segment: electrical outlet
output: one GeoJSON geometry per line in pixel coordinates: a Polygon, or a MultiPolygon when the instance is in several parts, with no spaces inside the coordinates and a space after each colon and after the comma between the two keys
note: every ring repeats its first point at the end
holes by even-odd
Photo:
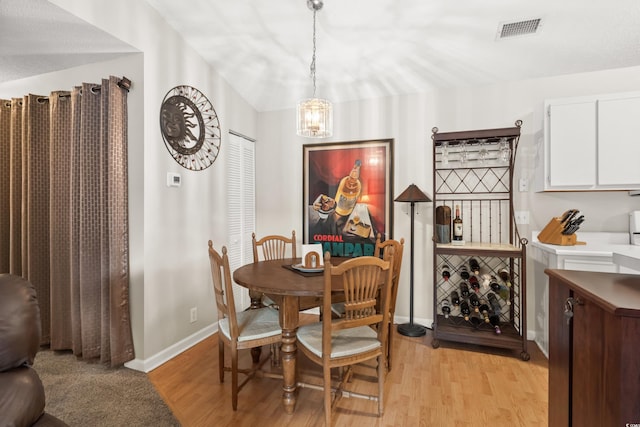
{"type": "Polygon", "coordinates": [[[197,321],[197,307],[192,307],[190,310],[190,323],[193,323],[197,321]]]}
{"type": "Polygon", "coordinates": [[[515,211],[515,223],[518,224],[529,224],[530,220],[529,219],[530,215],[530,211],[515,211]]]}

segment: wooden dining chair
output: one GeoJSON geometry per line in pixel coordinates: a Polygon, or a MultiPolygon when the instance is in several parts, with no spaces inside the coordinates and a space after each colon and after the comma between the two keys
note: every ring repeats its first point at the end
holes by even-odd
{"type": "MultiPolygon", "coordinates": [[[[252,239],[253,259],[255,263],[262,260],[274,260],[288,258],[296,258],[296,239],[295,230],[292,230],[291,238],[281,235],[269,235],[257,240],[255,233],[252,233],[252,239]]],[[[275,303],[269,298],[262,294],[250,291],[250,297],[252,301],[252,307],[259,305],[258,302],[265,306],[275,306],[275,303]]]]}
{"type": "Polygon", "coordinates": [[[255,233],[252,233],[252,241],[254,262],[261,260],[271,260],[287,258],[287,252],[290,252],[290,258],[296,258],[296,239],[295,230],[292,230],[291,238],[281,235],[269,235],[257,240],[255,233]]]}
{"type": "Polygon", "coordinates": [[[384,257],[389,248],[393,248],[393,277],[391,291],[391,296],[389,306],[389,320],[388,327],[389,327],[386,353],[387,369],[391,371],[392,363],[393,333],[396,302],[401,270],[404,245],[404,237],[399,240],[388,239],[383,242],[380,242],[380,235],[378,235],[374,252],[374,256],[379,257],[384,257]]]}
{"type": "MultiPolygon", "coordinates": [[[[254,262],[289,258],[296,258],[296,237],[295,230],[293,230],[290,238],[283,235],[268,235],[259,239],[256,238],[256,234],[252,232],[252,240],[253,258],[254,262]]],[[[268,306],[279,310],[278,305],[268,296],[261,293],[249,290],[252,308],[268,306]]],[[[280,344],[275,344],[271,346],[271,358],[273,366],[279,366],[280,352],[280,344]]]]}
{"type": "Polygon", "coordinates": [[[231,372],[232,384],[232,410],[237,410],[238,393],[242,388],[256,373],[268,358],[253,364],[251,368],[244,369],[238,368],[238,350],[251,349],[270,344],[276,344],[281,342],[281,331],[278,311],[268,307],[236,312],[227,249],[223,246],[221,256],[213,247],[213,242],[208,240],[208,251],[218,314],[218,349],[219,355],[218,366],[220,383],[224,383],[224,371],[231,372]],[[225,366],[224,346],[229,347],[231,355],[231,366],[225,366]],[[238,373],[246,375],[242,383],[238,384],[238,373]]]}
{"type": "MultiPolygon", "coordinates": [[[[374,252],[375,257],[383,258],[388,248],[393,248],[394,259],[393,268],[393,278],[391,292],[391,297],[389,307],[390,312],[389,321],[388,344],[386,351],[387,368],[391,371],[391,355],[393,344],[393,331],[396,301],[397,297],[398,287],[401,271],[404,242],[404,238],[401,238],[400,241],[389,239],[381,242],[381,234],[377,234],[374,252]]],[[[331,307],[333,315],[337,317],[343,317],[345,314],[344,302],[333,303],[331,307]]]]}
{"type": "Polygon", "coordinates": [[[378,401],[378,417],[383,414],[383,395],[385,370],[385,349],[387,345],[389,313],[393,275],[393,249],[385,252],[385,259],[371,256],[364,256],[348,260],[336,266],[332,266],[330,254],[325,254],[324,286],[323,303],[325,312],[330,313],[332,288],[335,281],[341,281],[345,297],[345,315],[338,319],[333,319],[329,316],[324,316],[322,321],[301,326],[297,332],[298,348],[313,362],[322,366],[323,374],[324,408],[326,425],[331,426],[332,409],[342,395],[348,393],[344,388],[352,379],[351,366],[372,359],[377,359],[377,370],[378,392],[377,396],[348,392],[350,396],[378,401]],[[331,376],[331,368],[347,368],[341,376],[336,387],[332,389],[331,376]],[[378,294],[382,295],[379,305],[378,294]]]}

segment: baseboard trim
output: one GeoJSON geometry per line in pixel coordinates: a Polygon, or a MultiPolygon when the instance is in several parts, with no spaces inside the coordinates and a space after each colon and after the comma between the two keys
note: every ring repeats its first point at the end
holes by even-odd
{"type": "Polygon", "coordinates": [[[146,359],[137,359],[137,358],[125,363],[125,367],[135,370],[147,373],[168,361],[212,335],[218,331],[218,324],[217,322],[204,328],[150,357],[146,359]]]}
{"type": "MultiPolygon", "coordinates": [[[[419,325],[426,327],[426,328],[431,330],[432,328],[433,320],[431,319],[422,318],[418,318],[414,316],[413,323],[419,325]]],[[[409,323],[409,317],[405,316],[398,316],[397,313],[394,317],[394,321],[393,323],[397,325],[407,323],[409,323]]]]}
{"type": "MultiPolygon", "coordinates": [[[[147,373],[168,361],[212,335],[218,331],[218,326],[217,322],[200,330],[188,337],[163,350],[147,359],[134,359],[125,363],[125,367],[135,370],[147,373]]],[[[430,329],[434,320],[423,318],[414,318],[414,324],[420,324],[430,329]]],[[[407,323],[410,318],[402,316],[395,316],[395,324],[407,323]]],[[[536,331],[529,330],[527,333],[527,340],[535,340],[536,336],[536,331]]],[[[304,312],[314,314],[319,314],[318,307],[304,312]]],[[[542,348],[539,343],[536,343],[543,353],[548,357],[547,353],[542,348]]]]}

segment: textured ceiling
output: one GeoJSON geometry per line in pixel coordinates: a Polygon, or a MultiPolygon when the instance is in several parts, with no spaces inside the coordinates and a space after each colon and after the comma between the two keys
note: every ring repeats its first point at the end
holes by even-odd
{"type": "MultiPolygon", "coordinates": [[[[640,65],[640,2],[636,0],[484,0],[459,0],[454,2],[441,0],[325,0],[323,9],[317,13],[317,95],[336,102],[398,94],[422,92],[432,89],[482,85],[500,82],[640,65]],[[536,34],[497,40],[498,27],[504,23],[533,19],[542,18],[541,28],[536,34]]],[[[290,108],[301,98],[310,97],[313,91],[309,74],[312,49],[312,14],[304,0],[189,0],[146,0],[248,101],[259,111],[290,108]]],[[[0,81],[18,78],[23,73],[32,75],[47,71],[46,67],[68,68],[93,59],[133,51],[131,47],[67,14],[44,0],[0,0],[0,81]],[[16,27],[13,21],[23,20],[37,32],[27,32],[16,27]],[[54,50],[50,42],[55,38],[63,41],[54,50]],[[11,25],[6,25],[6,13],[12,13],[11,25]]]]}
{"type": "Polygon", "coordinates": [[[135,52],[135,49],[72,15],[45,0],[0,0],[0,83],[95,62],[103,61],[128,53],[135,52]]]}
{"type": "MultiPolygon", "coordinates": [[[[323,9],[317,13],[317,95],[335,101],[367,98],[395,94],[421,92],[434,88],[484,85],[497,82],[612,68],[640,65],[640,0],[473,0],[325,0],[323,9]],[[537,35],[495,40],[500,23],[542,17],[542,27],[537,35]]],[[[173,0],[147,0],[248,100],[260,110],[290,108],[298,99],[312,94],[309,72],[312,50],[312,11],[307,8],[306,0],[196,0],[186,3],[173,0]]]]}

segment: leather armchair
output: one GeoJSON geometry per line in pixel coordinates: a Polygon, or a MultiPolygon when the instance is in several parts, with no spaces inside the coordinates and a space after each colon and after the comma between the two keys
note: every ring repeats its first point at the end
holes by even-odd
{"type": "Polygon", "coordinates": [[[40,345],[41,332],[40,313],[35,289],[29,281],[18,276],[7,274],[0,274],[0,426],[67,426],[64,422],[44,412],[45,404],[45,394],[43,384],[32,365],[40,345]]]}

